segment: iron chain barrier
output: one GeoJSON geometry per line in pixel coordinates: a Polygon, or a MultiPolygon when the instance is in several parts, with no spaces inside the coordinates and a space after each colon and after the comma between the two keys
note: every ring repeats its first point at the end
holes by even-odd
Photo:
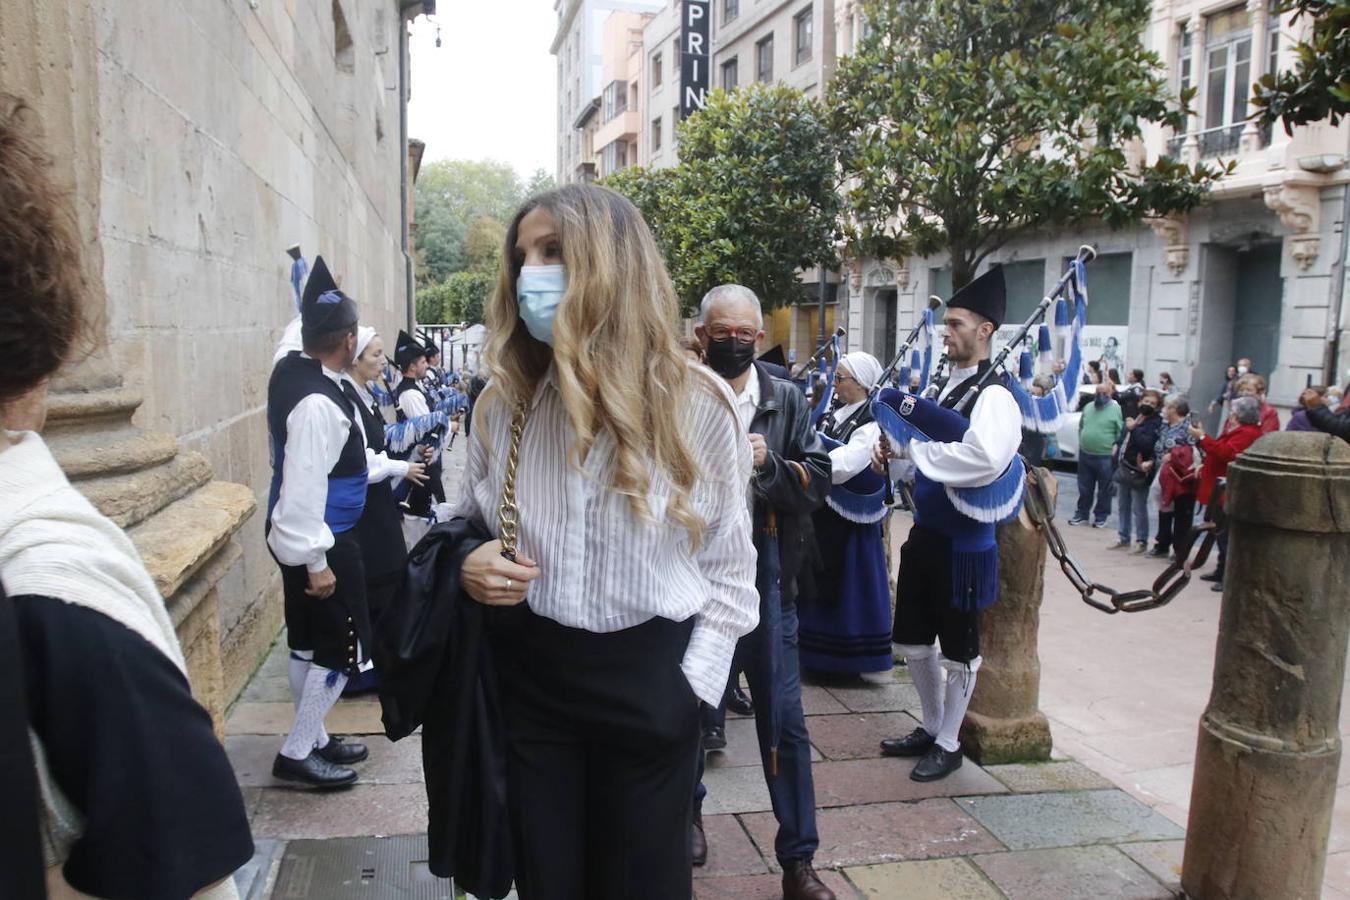
{"type": "Polygon", "coordinates": [[[1050,553],[1086,604],[1104,613],[1139,612],[1159,608],[1171,602],[1189,583],[1194,571],[1204,566],[1226,524],[1222,510],[1222,481],[1216,489],[1203,522],[1194,528],[1186,548],[1176,547],[1176,557],[1169,567],[1157,577],[1150,588],[1128,591],[1120,591],[1089,578],[1078,561],[1074,558],[1054,521],[1054,507],[1046,482],[1048,470],[1029,467],[1024,503],[1031,521],[1045,535],[1050,553]]]}

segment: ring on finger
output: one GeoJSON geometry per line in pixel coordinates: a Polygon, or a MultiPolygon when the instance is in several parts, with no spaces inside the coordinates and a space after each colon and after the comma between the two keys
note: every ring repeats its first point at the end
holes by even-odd
{"type": "Polygon", "coordinates": [[[508,591],[512,589],[513,583],[510,578],[505,578],[505,587],[508,591]]]}

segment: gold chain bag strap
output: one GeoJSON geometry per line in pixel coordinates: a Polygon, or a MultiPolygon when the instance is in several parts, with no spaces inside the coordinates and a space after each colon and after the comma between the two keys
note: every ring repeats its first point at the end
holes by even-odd
{"type": "Polygon", "coordinates": [[[525,424],[527,408],[525,402],[520,402],[514,412],[511,427],[511,438],[503,487],[502,500],[498,510],[499,531],[503,557],[513,562],[517,560],[519,511],[516,501],[515,486],[521,441],[525,424]]]}

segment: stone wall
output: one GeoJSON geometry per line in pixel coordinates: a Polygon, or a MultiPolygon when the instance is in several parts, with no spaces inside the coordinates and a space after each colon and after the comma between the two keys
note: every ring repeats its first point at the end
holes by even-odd
{"type": "MultiPolygon", "coordinates": [[[[397,1],[299,0],[260,3],[178,0],[151,14],[113,0],[95,6],[102,167],[100,231],[111,353],[127,388],[142,397],[135,425],[176,436],[184,450],[199,451],[222,480],[248,485],[263,510],[270,476],[264,411],[271,358],[282,328],[294,315],[285,246],[298,240],[309,259],[320,252],[361,306],[363,320],[391,336],[404,322],[406,307],[402,230],[399,56],[404,24],[397,1]]],[[[280,626],[279,578],[262,540],[262,516],[254,516],[233,539],[239,561],[224,573],[218,588],[225,696],[233,697],[280,626]]]]}

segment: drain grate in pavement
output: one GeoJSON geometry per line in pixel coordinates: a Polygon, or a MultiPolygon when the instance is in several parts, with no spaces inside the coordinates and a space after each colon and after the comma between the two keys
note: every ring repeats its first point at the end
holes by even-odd
{"type": "Polygon", "coordinates": [[[427,866],[427,844],[425,836],[400,836],[387,838],[363,838],[289,841],[280,865],[271,900],[406,900],[454,900],[452,881],[435,877],[427,866]]]}

